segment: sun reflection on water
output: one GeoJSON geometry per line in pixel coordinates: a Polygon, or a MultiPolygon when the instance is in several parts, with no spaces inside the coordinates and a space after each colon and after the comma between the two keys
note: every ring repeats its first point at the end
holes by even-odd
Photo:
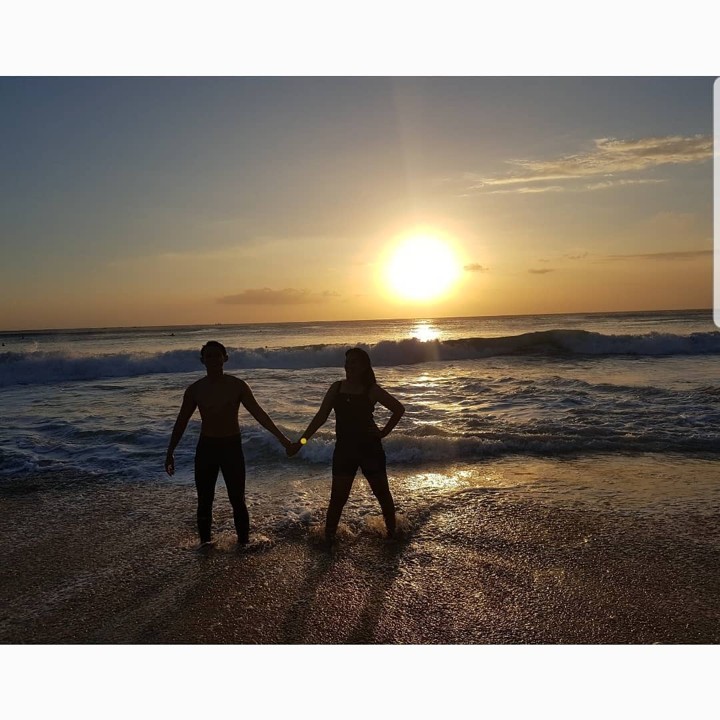
{"type": "Polygon", "coordinates": [[[428,489],[443,489],[447,490],[466,486],[472,473],[468,471],[456,471],[448,474],[444,473],[419,473],[407,479],[406,482],[408,487],[415,490],[428,489]]]}
{"type": "Polygon", "coordinates": [[[430,325],[429,323],[424,322],[418,324],[411,332],[411,337],[419,340],[422,342],[426,342],[439,339],[441,333],[439,329],[430,325]]]}

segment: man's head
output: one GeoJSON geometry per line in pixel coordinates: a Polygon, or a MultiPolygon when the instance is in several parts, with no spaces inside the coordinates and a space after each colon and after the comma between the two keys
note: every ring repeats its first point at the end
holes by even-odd
{"type": "Polygon", "coordinates": [[[228,359],[228,355],[225,346],[220,342],[212,340],[203,345],[201,349],[201,360],[204,364],[216,362],[225,363],[228,359]]]}

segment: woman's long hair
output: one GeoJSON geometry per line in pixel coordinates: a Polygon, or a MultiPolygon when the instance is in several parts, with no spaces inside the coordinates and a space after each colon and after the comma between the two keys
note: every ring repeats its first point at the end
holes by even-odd
{"type": "Polygon", "coordinates": [[[351,354],[352,354],[359,358],[363,364],[362,381],[366,394],[376,382],[376,378],[372,366],[370,358],[367,352],[361,348],[356,347],[347,350],[345,354],[346,358],[351,354]]]}

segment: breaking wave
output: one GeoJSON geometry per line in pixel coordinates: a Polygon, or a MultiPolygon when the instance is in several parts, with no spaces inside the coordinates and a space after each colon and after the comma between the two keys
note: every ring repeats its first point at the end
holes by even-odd
{"type": "MultiPolygon", "coordinates": [[[[659,356],[720,354],[720,332],[702,332],[685,335],[654,333],[639,335],[609,335],[579,330],[551,330],[504,337],[425,341],[412,338],[398,341],[382,341],[366,347],[376,366],[394,366],[429,362],[479,359],[497,356],[533,356],[546,357],[659,356]]],[[[0,353],[0,387],[20,385],[130,377],[153,374],[194,372],[198,369],[197,350],[176,350],[153,353],[121,353],[92,356],[36,349],[32,351],[0,353]]],[[[342,366],[347,345],[310,345],[284,348],[228,348],[231,357],[225,369],[306,369],[342,366]]]]}

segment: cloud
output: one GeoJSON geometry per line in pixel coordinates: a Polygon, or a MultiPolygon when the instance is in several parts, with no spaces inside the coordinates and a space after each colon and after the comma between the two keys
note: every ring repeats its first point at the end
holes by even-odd
{"type": "Polygon", "coordinates": [[[339,293],[327,291],[316,293],[306,290],[301,290],[290,288],[279,290],[273,290],[268,288],[248,289],[238,294],[219,298],[218,302],[222,304],[253,305],[294,305],[323,303],[335,297],[339,297],[339,293]]]}
{"type": "MultiPolygon", "coordinates": [[[[485,194],[508,194],[512,193],[523,194],[534,194],[554,192],[564,192],[568,189],[562,186],[552,185],[554,186],[536,187],[516,187],[491,190],[487,190],[485,194]]],[[[475,191],[485,186],[473,186],[469,189],[475,191]]],[[[468,196],[475,193],[466,193],[463,195],[468,196]]]]}
{"type": "MultiPolygon", "coordinates": [[[[664,179],[623,179],[621,180],[611,180],[594,183],[577,185],[573,186],[568,185],[564,186],[557,185],[528,187],[529,186],[517,187],[510,187],[494,190],[487,190],[484,194],[534,194],[554,192],[560,192],[564,193],[571,192],[582,192],[607,189],[624,186],[635,185],[662,184],[668,181],[664,179]]],[[[465,193],[461,196],[471,196],[477,193],[465,193]]],[[[475,191],[479,188],[473,188],[475,191]]]]}
{"type": "Polygon", "coordinates": [[[471,272],[488,272],[489,268],[483,266],[478,263],[473,263],[463,266],[464,271],[471,272]]]}
{"type": "Polygon", "coordinates": [[[528,272],[532,274],[545,274],[555,272],[555,269],[549,268],[546,268],[542,269],[529,269],[528,272]]]}
{"type": "Polygon", "coordinates": [[[581,190],[597,190],[634,185],[661,184],[668,182],[664,179],[652,179],[646,178],[644,179],[631,179],[609,180],[585,185],[581,190]]]}
{"type": "Polygon", "coordinates": [[[604,259],[611,261],[626,260],[641,260],[664,261],[684,261],[708,258],[713,256],[713,250],[700,250],[698,251],[679,251],[641,254],[623,255],[614,255],[608,256],[604,259]]]}
{"type": "Polygon", "coordinates": [[[594,146],[589,152],[567,155],[554,159],[541,161],[518,159],[506,161],[515,168],[509,174],[502,176],[483,176],[467,172],[462,178],[469,184],[467,191],[490,193],[509,192],[521,193],[538,192],[591,191],[626,185],[655,184],[665,180],[645,178],[615,179],[615,174],[637,172],[667,165],[683,165],[701,163],[711,159],[713,151],[712,136],[697,135],[688,137],[674,136],[644,138],[636,140],[623,140],[604,138],[593,140],[594,146]],[[598,181],[578,186],[557,185],[558,181],[569,182],[594,178],[598,181]],[[555,183],[551,185],[540,185],[549,182],[555,183]]]}

